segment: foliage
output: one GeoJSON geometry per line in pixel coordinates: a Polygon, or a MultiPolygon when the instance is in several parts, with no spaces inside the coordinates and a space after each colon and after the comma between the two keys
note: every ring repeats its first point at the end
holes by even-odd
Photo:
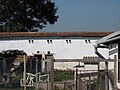
{"type": "Polygon", "coordinates": [[[57,70],[53,73],[55,74],[54,79],[56,81],[69,80],[73,80],[74,78],[74,71],[66,70],[57,70]]]}
{"type": "Polygon", "coordinates": [[[34,32],[39,30],[37,29],[42,29],[44,27],[48,24],[53,24],[57,21],[58,17],[56,14],[57,13],[57,9],[55,5],[55,3],[50,0],[0,0],[0,23],[3,23],[3,25],[0,25],[0,31],[3,32],[24,32],[29,31],[34,32]]]}

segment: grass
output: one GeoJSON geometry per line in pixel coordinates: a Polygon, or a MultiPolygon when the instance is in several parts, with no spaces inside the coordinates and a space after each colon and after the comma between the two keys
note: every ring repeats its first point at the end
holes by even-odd
{"type": "MultiPolygon", "coordinates": [[[[73,80],[74,78],[74,71],[68,70],[57,70],[55,71],[54,72],[54,80],[57,81],[69,80],[73,80]]],[[[18,82],[22,77],[23,79],[23,74],[20,74],[16,76],[17,77],[12,78],[12,82],[18,82]]],[[[9,87],[7,88],[0,88],[0,90],[19,90],[24,90],[23,86],[21,89],[21,87],[17,88],[12,88],[10,89],[9,87]]],[[[35,88],[27,88],[27,90],[35,90],[35,88]]],[[[41,90],[43,89],[39,89],[37,90],[41,90]]],[[[43,79],[44,79],[44,78],[43,77],[43,79]]]]}
{"type": "Polygon", "coordinates": [[[73,80],[74,78],[74,72],[70,70],[58,70],[54,72],[54,80],[56,81],[69,80],[73,80]]]}

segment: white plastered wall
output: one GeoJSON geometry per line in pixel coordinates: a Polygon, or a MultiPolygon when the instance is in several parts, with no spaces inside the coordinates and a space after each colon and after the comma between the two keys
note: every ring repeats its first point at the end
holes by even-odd
{"type": "MultiPolygon", "coordinates": [[[[19,50],[23,50],[29,55],[35,54],[38,50],[39,51],[42,53],[47,53],[47,51],[49,51],[54,54],[55,59],[81,59],[85,56],[98,56],[94,53],[94,49],[95,41],[97,40],[90,40],[90,44],[89,42],[87,43],[84,41],[87,39],[69,39],[71,40],[71,44],[69,41],[67,44],[66,39],[51,39],[52,41],[52,43],[48,43],[47,40],[48,39],[44,39],[36,40],[38,39],[34,40],[33,39],[33,43],[30,43],[29,40],[18,40],[0,41],[0,51],[7,50],[13,50],[17,49],[19,50]]],[[[55,63],[55,68],[58,69],[73,69],[74,66],[78,64],[78,63],[74,62],[76,63],[61,62],[63,63],[55,63]]],[[[100,49],[102,50],[98,50],[107,58],[108,56],[108,51],[106,50],[100,49]]],[[[86,66],[86,68],[89,68],[89,66],[86,66]]]]}

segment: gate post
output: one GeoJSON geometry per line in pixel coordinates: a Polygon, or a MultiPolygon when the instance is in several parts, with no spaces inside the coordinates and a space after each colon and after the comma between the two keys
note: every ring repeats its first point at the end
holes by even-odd
{"type": "Polygon", "coordinates": [[[53,54],[49,53],[45,55],[46,59],[45,60],[45,65],[46,63],[45,67],[45,71],[48,73],[49,71],[50,75],[50,86],[49,84],[50,88],[48,89],[53,90],[54,90],[54,59],[53,54]]]}

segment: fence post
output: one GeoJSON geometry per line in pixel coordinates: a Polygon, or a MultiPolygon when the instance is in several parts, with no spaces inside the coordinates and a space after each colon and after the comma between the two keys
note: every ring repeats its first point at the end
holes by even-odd
{"type": "Polygon", "coordinates": [[[100,63],[98,63],[98,78],[97,76],[98,82],[98,86],[99,84],[98,90],[100,90],[100,63]]]}
{"type": "Polygon", "coordinates": [[[105,73],[106,71],[105,80],[105,90],[109,90],[109,85],[108,72],[108,62],[105,62],[105,73]]]}
{"type": "Polygon", "coordinates": [[[89,84],[89,89],[87,90],[91,90],[91,76],[89,76],[89,80],[88,84],[89,82],[88,86],[89,84]]]}
{"type": "Polygon", "coordinates": [[[77,88],[78,82],[77,84],[78,80],[78,69],[76,67],[76,90],[78,90],[77,88]]]}
{"type": "Polygon", "coordinates": [[[116,62],[117,62],[117,58],[115,54],[114,59],[115,60],[114,63],[114,90],[117,90],[117,83],[116,72],[117,66],[116,68],[117,63],[116,62]]]}
{"type": "Polygon", "coordinates": [[[78,73],[78,90],[81,90],[81,71],[79,69],[77,75],[78,73]]]}
{"type": "Polygon", "coordinates": [[[24,90],[26,90],[26,55],[24,55],[24,90]]]}
{"type": "Polygon", "coordinates": [[[54,58],[52,54],[51,59],[51,90],[55,89],[54,88],[54,58]]]}
{"type": "Polygon", "coordinates": [[[47,71],[50,72],[50,90],[54,90],[54,59],[53,54],[48,54],[47,57],[47,59],[50,61],[46,63],[50,63],[46,65],[48,65],[47,68],[48,70],[49,67],[50,71],[49,70],[47,71]]]}

